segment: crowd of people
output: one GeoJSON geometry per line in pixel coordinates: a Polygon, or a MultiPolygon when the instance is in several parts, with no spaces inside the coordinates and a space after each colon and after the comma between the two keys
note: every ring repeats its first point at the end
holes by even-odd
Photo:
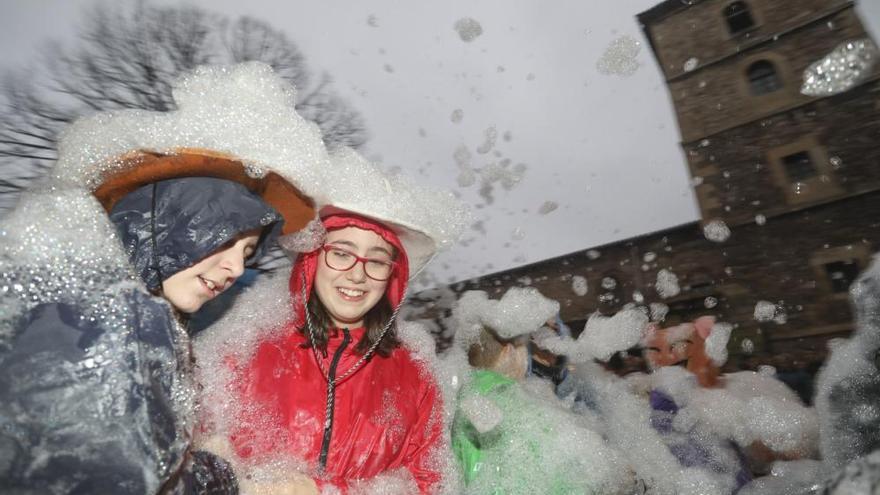
{"type": "Polygon", "coordinates": [[[318,130],[294,111],[295,91],[263,64],[203,68],[183,78],[175,90],[177,109],[166,113],[123,111],[80,120],[65,134],[57,167],[19,202],[0,229],[0,491],[18,494],[158,494],[460,493],[535,494],[836,493],[837,486],[878,488],[880,380],[875,358],[880,342],[880,279],[872,268],[853,289],[859,328],[850,340],[835,347],[817,382],[813,408],[781,381],[764,371],[723,372],[731,327],[708,316],[667,328],[636,306],[609,317],[594,315],[575,338],[559,317],[559,305],[532,288],[512,288],[497,301],[478,291],[462,294],[454,309],[455,344],[439,357],[426,330],[398,318],[410,284],[440,248],[451,245],[466,222],[466,210],[449,194],[423,189],[398,176],[389,176],[352,150],[326,150],[318,130]],[[291,268],[260,279],[232,301],[224,300],[218,319],[194,338],[189,325],[203,307],[215,305],[252,264],[277,245],[295,259],[291,268]]]}

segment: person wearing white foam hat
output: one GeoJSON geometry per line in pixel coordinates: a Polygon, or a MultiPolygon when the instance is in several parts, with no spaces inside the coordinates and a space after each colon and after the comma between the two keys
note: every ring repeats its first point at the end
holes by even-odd
{"type": "Polygon", "coordinates": [[[244,269],[244,260],[283,233],[294,233],[314,216],[314,204],[306,190],[315,186],[306,180],[329,161],[318,131],[294,112],[293,89],[264,64],[247,64],[230,67],[202,67],[179,81],[173,90],[178,109],[170,112],[120,111],[82,119],[67,129],[59,146],[60,161],[0,226],[0,341],[0,487],[19,493],[88,493],[151,494],[168,490],[197,489],[218,459],[208,459],[195,474],[187,462],[191,438],[194,391],[190,383],[192,363],[185,317],[229,287],[244,269]]]}
{"type": "MultiPolygon", "coordinates": [[[[334,154],[334,174],[341,176],[326,192],[335,202],[320,209],[320,223],[326,234],[321,242],[297,256],[288,285],[293,304],[292,318],[280,324],[282,329],[255,343],[253,352],[233,354],[227,362],[238,362],[230,388],[238,393],[235,403],[240,408],[224,420],[231,427],[224,433],[241,473],[275,463],[293,460],[306,465],[306,473],[319,485],[347,489],[354,480],[360,482],[391,473],[403,474],[412,490],[431,494],[442,480],[437,456],[447,447],[443,434],[442,400],[434,376],[398,338],[396,318],[411,279],[422,270],[439,246],[450,242],[460,230],[462,207],[446,195],[425,191],[399,178],[387,177],[353,151],[334,154]]],[[[271,481],[272,489],[303,490],[301,478],[285,486],[283,482],[271,481]]]]}

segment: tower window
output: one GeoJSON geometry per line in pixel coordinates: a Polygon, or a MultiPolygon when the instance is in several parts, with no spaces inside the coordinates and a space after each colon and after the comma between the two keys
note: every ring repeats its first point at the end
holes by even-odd
{"type": "Polygon", "coordinates": [[[790,182],[802,182],[817,176],[818,172],[814,165],[809,153],[806,151],[802,151],[789,155],[785,156],[781,159],[790,182]]]}
{"type": "Polygon", "coordinates": [[[833,306],[837,306],[840,301],[846,301],[850,287],[857,279],[860,273],[867,265],[871,257],[872,247],[864,242],[850,245],[829,247],[825,247],[813,253],[809,262],[814,271],[818,285],[828,293],[827,302],[833,306]]]}
{"type": "Polygon", "coordinates": [[[834,197],[844,192],[838,183],[828,157],[828,152],[815,135],[807,135],[787,144],[768,150],[767,157],[777,187],[785,193],[786,201],[791,205],[803,204],[834,197]]]}
{"type": "Polygon", "coordinates": [[[780,81],[776,70],[774,66],[771,62],[765,60],[761,60],[750,65],[747,71],[751,93],[756,96],[771,93],[781,89],[782,85],[780,81]]]}
{"type": "Polygon", "coordinates": [[[852,259],[851,260],[837,261],[831,262],[824,265],[825,272],[830,282],[831,292],[838,293],[846,293],[851,285],[857,277],[860,271],[860,267],[856,260],[852,259]]]}
{"type": "Polygon", "coordinates": [[[734,35],[754,27],[754,21],[746,3],[742,1],[735,1],[728,5],[724,10],[724,14],[730,33],[734,35]]]}

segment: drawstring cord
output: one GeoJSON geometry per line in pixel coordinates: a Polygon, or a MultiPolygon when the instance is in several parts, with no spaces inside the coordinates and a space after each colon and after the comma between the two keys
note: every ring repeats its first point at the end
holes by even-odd
{"type": "MultiPolygon", "coordinates": [[[[349,377],[362,366],[373,354],[387,333],[394,322],[406,298],[406,289],[403,294],[400,302],[394,310],[392,314],[377,340],[371,346],[368,350],[355,364],[339,377],[332,380],[334,386],[339,384],[349,377]]],[[[315,342],[314,329],[306,303],[307,300],[305,275],[303,273],[302,290],[302,295],[303,307],[312,350],[323,376],[330,382],[328,374],[318,353],[315,342]]]]}
{"type": "MultiPolygon", "coordinates": [[[[312,350],[317,364],[327,383],[327,396],[325,409],[324,436],[319,462],[322,470],[325,467],[329,448],[329,443],[333,422],[335,394],[335,388],[352,375],[367,362],[374,353],[394,322],[402,306],[406,296],[405,289],[400,302],[396,307],[380,335],[363,356],[343,374],[337,378],[335,375],[336,357],[332,365],[334,376],[330,376],[330,372],[325,369],[323,362],[318,352],[315,340],[315,333],[307,305],[307,294],[305,274],[302,274],[302,302],[312,350]]],[[[346,333],[343,345],[348,343],[348,333],[346,333]]]]}
{"type": "Polygon", "coordinates": [[[156,227],[156,215],[157,193],[157,184],[155,181],[152,185],[151,206],[151,231],[150,233],[152,249],[152,267],[158,276],[159,289],[161,289],[163,278],[162,272],[158,262],[158,255],[156,227]]]}

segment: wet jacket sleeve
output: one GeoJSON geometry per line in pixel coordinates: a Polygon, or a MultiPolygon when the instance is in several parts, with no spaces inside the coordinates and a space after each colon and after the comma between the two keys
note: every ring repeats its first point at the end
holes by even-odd
{"type": "Polygon", "coordinates": [[[0,430],[0,485],[35,492],[55,493],[50,487],[66,487],[66,491],[112,493],[119,484],[133,485],[137,479],[138,466],[127,461],[110,441],[98,448],[99,439],[88,438],[85,429],[78,429],[67,405],[81,397],[79,371],[88,365],[86,350],[100,332],[94,323],[78,318],[75,309],[67,305],[55,303],[38,306],[26,316],[16,330],[12,347],[4,351],[0,363],[0,419],[5,427],[0,430]]]}
{"type": "Polygon", "coordinates": [[[433,493],[435,486],[441,479],[441,474],[437,469],[435,456],[437,451],[442,447],[441,442],[445,441],[443,434],[442,403],[439,391],[433,382],[427,382],[420,400],[418,409],[420,413],[412,430],[415,434],[411,436],[408,446],[404,464],[416,480],[421,493],[433,493]]]}
{"type": "MultiPolygon", "coordinates": [[[[16,324],[11,339],[0,348],[0,486],[18,493],[96,493],[135,494],[152,493],[162,482],[162,462],[172,463],[179,457],[170,453],[169,443],[174,441],[174,419],[168,417],[158,379],[150,380],[149,368],[136,355],[150,352],[153,346],[136,340],[125,347],[135,349],[134,355],[118,357],[119,366],[131,366],[130,371],[121,373],[115,368],[102,366],[100,350],[110,336],[98,321],[84,317],[76,307],[59,302],[36,306],[16,324]]],[[[144,326],[136,334],[146,336],[157,345],[167,333],[167,311],[159,307],[161,317],[148,324],[142,317],[134,321],[144,326]]]]}

